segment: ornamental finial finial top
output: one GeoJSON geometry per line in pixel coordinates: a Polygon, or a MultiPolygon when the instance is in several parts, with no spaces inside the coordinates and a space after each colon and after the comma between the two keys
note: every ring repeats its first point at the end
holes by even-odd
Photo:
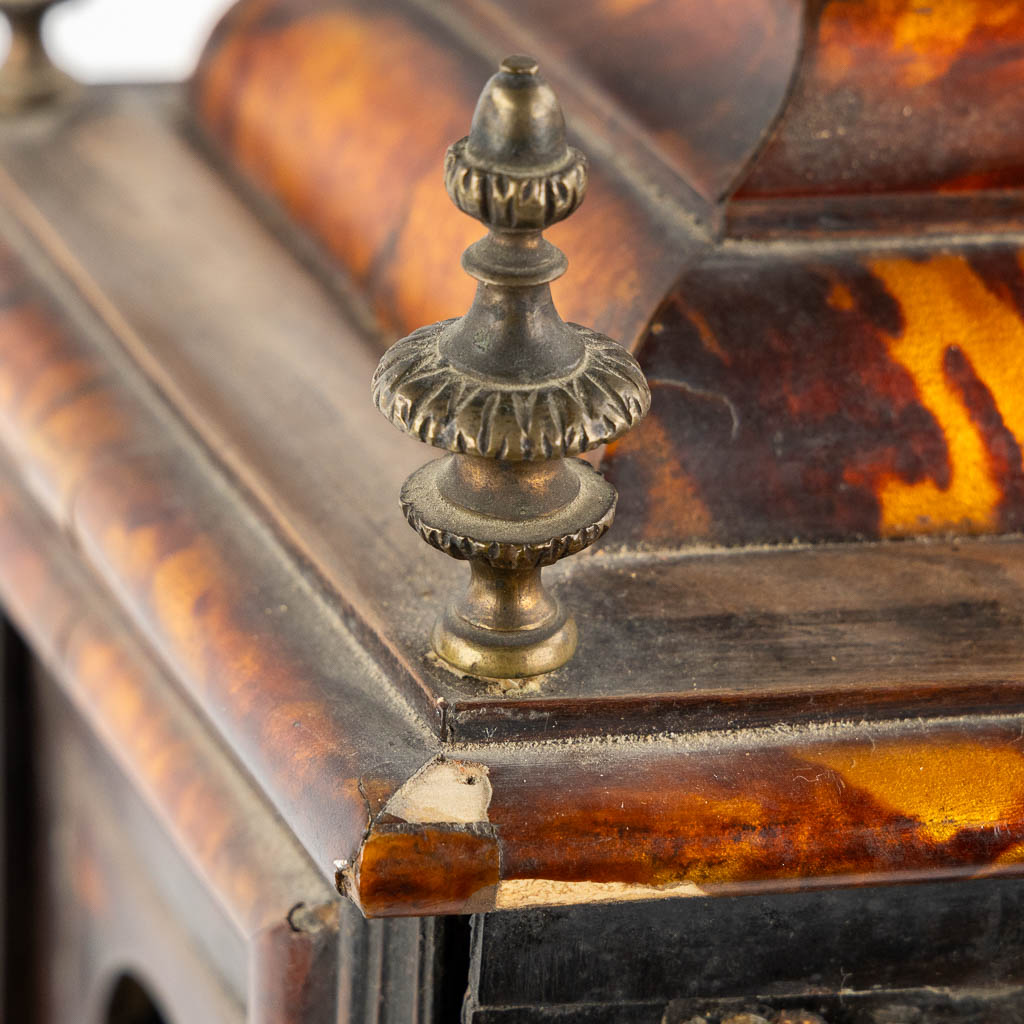
{"type": "Polygon", "coordinates": [[[378,408],[398,428],[451,454],[426,465],[407,480],[400,499],[408,520],[425,540],[454,557],[470,560],[472,575],[469,591],[449,604],[434,628],[433,643],[438,656],[470,675],[504,678],[528,676],[556,669],[572,656],[578,639],[574,620],[540,582],[540,569],[595,542],[612,523],[616,490],[577,455],[623,435],[647,413],[651,396],[639,366],[624,348],[595,331],[562,321],[554,307],[548,285],[568,268],[565,256],[542,237],[542,230],[575,212],[584,197],[588,175],[585,156],[566,142],[564,119],[556,97],[530,57],[510,56],[488,82],[477,105],[469,135],[450,146],[445,163],[445,184],[454,204],[489,227],[488,235],[465,250],[462,265],[479,283],[473,305],[463,317],[423,327],[388,350],[374,374],[373,395],[378,408]]]}

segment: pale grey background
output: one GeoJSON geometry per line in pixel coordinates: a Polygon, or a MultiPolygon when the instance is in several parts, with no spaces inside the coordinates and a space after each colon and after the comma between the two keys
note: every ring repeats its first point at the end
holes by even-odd
{"type": "MultiPolygon", "coordinates": [[[[190,75],[203,45],[220,16],[232,5],[233,0],[71,0],[54,8],[47,16],[45,35],[52,56],[67,71],[82,81],[152,81],[181,79],[190,75]]],[[[0,52],[6,53],[9,35],[6,24],[0,17],[0,52]]]]}

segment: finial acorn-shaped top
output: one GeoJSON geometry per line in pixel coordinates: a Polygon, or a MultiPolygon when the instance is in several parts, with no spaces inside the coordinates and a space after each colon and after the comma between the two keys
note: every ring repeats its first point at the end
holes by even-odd
{"type": "Polygon", "coordinates": [[[449,194],[459,208],[492,228],[518,231],[541,230],[570,215],[579,205],[585,193],[587,174],[586,159],[580,151],[566,144],[564,117],[556,97],[531,57],[514,56],[506,58],[499,72],[490,79],[478,100],[469,135],[451,146],[446,157],[445,178],[449,194]]]}
{"type": "Polygon", "coordinates": [[[611,526],[616,490],[582,460],[569,458],[623,435],[647,413],[651,396],[638,364],[622,346],[593,330],[563,321],[552,303],[550,283],[568,268],[564,254],[541,236],[544,229],[572,214],[583,200],[587,182],[586,157],[566,142],[564,119],[556,97],[530,57],[509,56],[485,87],[476,108],[469,135],[450,146],[445,161],[445,187],[458,208],[488,226],[489,234],[464,251],[462,265],[480,284],[467,314],[422,328],[388,349],[374,374],[373,395],[378,408],[398,428],[451,454],[416,471],[402,489],[402,506],[411,525],[433,546],[471,563],[473,578],[468,594],[450,604],[434,629],[433,648],[446,661],[469,674],[493,677],[529,676],[563,665],[576,648],[576,627],[572,618],[540,584],[540,568],[590,545],[611,526]]]}
{"type": "Polygon", "coordinates": [[[468,162],[511,173],[524,170],[532,174],[564,165],[571,154],[566,143],[564,118],[553,91],[539,74],[536,62],[530,57],[510,56],[503,61],[499,72],[491,79],[479,100],[466,144],[468,162]]]}

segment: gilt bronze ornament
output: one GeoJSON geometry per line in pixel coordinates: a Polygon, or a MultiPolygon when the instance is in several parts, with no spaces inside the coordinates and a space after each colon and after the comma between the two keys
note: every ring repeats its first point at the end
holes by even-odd
{"type": "Polygon", "coordinates": [[[568,269],[565,255],[541,236],[544,229],[572,214],[583,200],[587,182],[586,158],[566,143],[564,119],[557,99],[531,58],[512,55],[488,82],[476,107],[469,136],[451,145],[445,160],[445,185],[455,205],[490,228],[488,235],[465,250],[461,263],[479,283],[471,309],[462,317],[424,327],[389,348],[372,378],[375,405],[400,430],[451,453],[411,474],[400,498],[407,520],[430,545],[471,564],[469,590],[449,603],[434,626],[434,651],[455,668],[477,677],[522,678],[557,669],[571,657],[578,641],[575,620],[541,582],[541,568],[594,543],[611,526],[618,494],[579,454],[620,437],[640,421],[650,407],[650,392],[637,362],[621,345],[590,329],[562,321],[554,307],[549,284],[568,269]]]}

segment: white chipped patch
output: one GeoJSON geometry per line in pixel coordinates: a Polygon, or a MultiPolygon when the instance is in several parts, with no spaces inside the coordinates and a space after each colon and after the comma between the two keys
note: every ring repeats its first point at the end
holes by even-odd
{"type": "Polygon", "coordinates": [[[486,766],[469,762],[447,760],[428,763],[406,782],[388,801],[384,812],[410,823],[419,824],[443,823],[466,824],[487,822],[492,790],[486,766]]]}

